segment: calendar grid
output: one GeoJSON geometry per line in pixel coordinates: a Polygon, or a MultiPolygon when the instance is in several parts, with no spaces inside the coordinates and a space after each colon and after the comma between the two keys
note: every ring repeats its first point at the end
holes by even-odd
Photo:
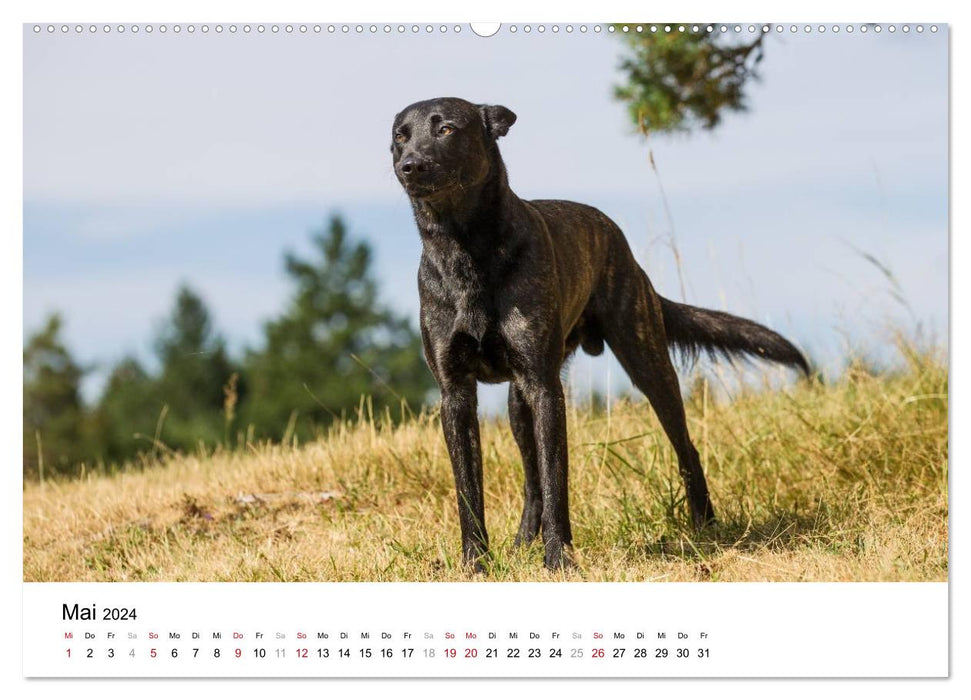
{"type": "Polygon", "coordinates": [[[24,675],[31,677],[526,677],[784,677],[939,677],[947,675],[947,584],[355,584],[34,584],[25,584],[24,675]],[[885,612],[892,604],[910,611],[905,618],[889,619],[885,612]]]}

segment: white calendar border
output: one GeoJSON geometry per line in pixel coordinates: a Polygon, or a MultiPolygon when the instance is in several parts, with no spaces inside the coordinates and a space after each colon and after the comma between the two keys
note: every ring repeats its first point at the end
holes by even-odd
{"type": "MultiPolygon", "coordinates": [[[[364,6],[346,4],[320,9],[319,4],[303,0],[278,0],[271,8],[254,0],[205,4],[183,0],[137,5],[116,0],[55,0],[40,6],[3,7],[3,33],[0,37],[0,72],[8,105],[3,114],[3,208],[8,234],[0,261],[3,290],[2,319],[6,328],[22,328],[21,246],[17,232],[22,230],[20,136],[22,129],[22,22],[50,20],[96,19],[100,21],[210,21],[215,18],[318,18],[336,21],[466,21],[470,19],[518,21],[602,21],[633,19],[650,14],[651,21],[677,21],[687,16],[779,22],[952,21],[952,68],[961,79],[952,80],[952,114],[968,120],[968,51],[961,36],[968,27],[949,1],[925,0],[918,5],[892,0],[862,10],[844,1],[820,0],[802,8],[771,2],[735,2],[730,6],[712,1],[651,7],[636,1],[584,3],[568,0],[543,7],[510,0],[492,0],[477,13],[458,3],[435,0],[413,5],[387,0],[364,6]]],[[[512,687],[534,693],[558,689],[578,689],[582,692],[648,690],[631,682],[549,682],[551,688],[533,683],[383,682],[366,684],[371,691],[408,697],[427,697],[429,690],[436,693],[462,692],[463,697],[491,697],[512,687]]],[[[6,522],[3,552],[6,561],[18,561],[17,567],[5,567],[4,600],[16,608],[22,589],[22,504],[15,461],[8,472],[6,522]]],[[[20,419],[19,394],[15,388],[22,341],[12,329],[0,345],[8,392],[18,397],[0,404],[0,433],[3,445],[15,456],[21,451],[20,436],[14,432],[20,419]]],[[[864,690],[855,682],[794,683],[783,681],[732,682],[729,689],[755,697],[807,697],[832,692],[864,690]]],[[[189,688],[209,693],[215,688],[210,682],[142,683],[135,681],[86,681],[84,690],[114,696],[166,697],[189,688]]],[[[913,697],[916,693],[936,695],[956,693],[958,683],[872,681],[864,692],[878,692],[884,697],[913,697]]],[[[961,130],[953,132],[952,193],[967,189],[967,141],[961,130]]],[[[9,628],[0,643],[5,681],[20,677],[19,635],[9,628]]],[[[648,692],[713,694],[722,688],[711,682],[654,681],[648,692]]],[[[951,659],[965,655],[961,598],[951,593],[951,659]]],[[[21,679],[19,688],[34,697],[61,696],[68,690],[64,683],[27,683],[21,679]]],[[[243,696],[264,696],[270,687],[263,683],[222,681],[220,687],[243,696]]],[[[956,315],[949,335],[955,358],[966,345],[966,329],[956,315]]],[[[954,236],[952,269],[959,270],[967,260],[964,242],[954,236]]],[[[962,558],[951,549],[951,588],[963,581],[962,558]]],[[[325,688],[332,692],[362,692],[362,683],[330,681],[325,688]]],[[[960,371],[951,380],[957,382],[958,403],[951,397],[951,411],[960,411],[967,386],[960,371]]],[[[957,227],[967,219],[967,205],[958,198],[952,204],[957,227]]],[[[952,276],[953,299],[962,298],[968,283],[952,276]]],[[[961,533],[961,515],[951,509],[950,533],[961,533]]],[[[951,469],[951,493],[960,492],[960,475],[951,469]]],[[[271,686],[299,692],[305,681],[271,686]]],[[[966,675],[959,666],[951,665],[954,681],[966,675]]]]}

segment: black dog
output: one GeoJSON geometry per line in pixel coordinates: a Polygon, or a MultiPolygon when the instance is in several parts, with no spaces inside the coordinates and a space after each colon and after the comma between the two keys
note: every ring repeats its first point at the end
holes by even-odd
{"type": "Polygon", "coordinates": [[[484,519],[482,466],[477,413],[477,382],[510,382],[508,405],[511,426],[522,457],[525,474],[525,502],[516,544],[530,544],[542,529],[547,568],[569,565],[572,539],[568,508],[568,461],[564,396],[560,379],[561,366],[578,346],[591,355],[599,355],[606,341],[635,385],[648,397],[676,451],[693,522],[699,528],[715,519],[701,462],[688,434],[678,379],[669,354],[669,345],[691,353],[746,354],[809,370],[803,355],[783,337],[756,323],[726,314],[676,303],[658,296],[616,224],[597,209],[564,200],[521,201],[511,190],[496,141],[516,122],[516,115],[504,106],[479,105],[455,98],[442,98],[411,104],[394,118],[392,149],[395,173],[410,198],[424,247],[418,277],[421,306],[420,323],[426,360],[442,392],[441,419],[456,483],[464,559],[478,570],[489,547],[484,519]]]}

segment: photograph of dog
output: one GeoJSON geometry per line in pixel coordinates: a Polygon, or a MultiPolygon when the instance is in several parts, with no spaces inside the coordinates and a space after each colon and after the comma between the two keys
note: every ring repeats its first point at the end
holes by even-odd
{"type": "Polygon", "coordinates": [[[704,25],[504,24],[489,38],[454,24],[268,25],[117,25],[106,31],[23,30],[23,575],[25,581],[534,582],[945,581],[949,571],[949,332],[948,31],[780,32],[775,25],[741,25],[721,33],[704,25]]]}
{"type": "Polygon", "coordinates": [[[668,349],[750,356],[792,366],[809,375],[811,369],[799,350],[782,336],[754,322],[723,313],[672,302],[657,294],[617,225],[598,209],[566,200],[522,200],[511,190],[497,142],[516,123],[516,114],[502,105],[476,105],[459,98],[439,98],[410,104],[394,118],[392,148],[395,173],[410,198],[423,245],[419,274],[422,337],[426,359],[442,391],[442,425],[455,477],[464,559],[476,566],[489,549],[484,515],[483,474],[476,401],[477,382],[509,382],[509,421],[523,459],[524,503],[516,544],[528,545],[542,532],[548,569],[570,565],[571,532],[568,503],[568,467],[565,400],[560,378],[562,367],[578,346],[591,355],[600,355],[607,343],[633,382],[648,398],[676,452],[694,527],[702,528],[716,519],[702,465],[689,435],[678,378],[668,349]]]}

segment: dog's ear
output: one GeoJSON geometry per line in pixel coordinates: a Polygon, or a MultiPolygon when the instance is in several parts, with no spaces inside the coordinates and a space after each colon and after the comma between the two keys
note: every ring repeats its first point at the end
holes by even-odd
{"type": "Polygon", "coordinates": [[[507,134],[510,128],[516,121],[516,114],[504,106],[498,105],[479,105],[480,114],[488,136],[493,139],[496,139],[507,134]]]}

